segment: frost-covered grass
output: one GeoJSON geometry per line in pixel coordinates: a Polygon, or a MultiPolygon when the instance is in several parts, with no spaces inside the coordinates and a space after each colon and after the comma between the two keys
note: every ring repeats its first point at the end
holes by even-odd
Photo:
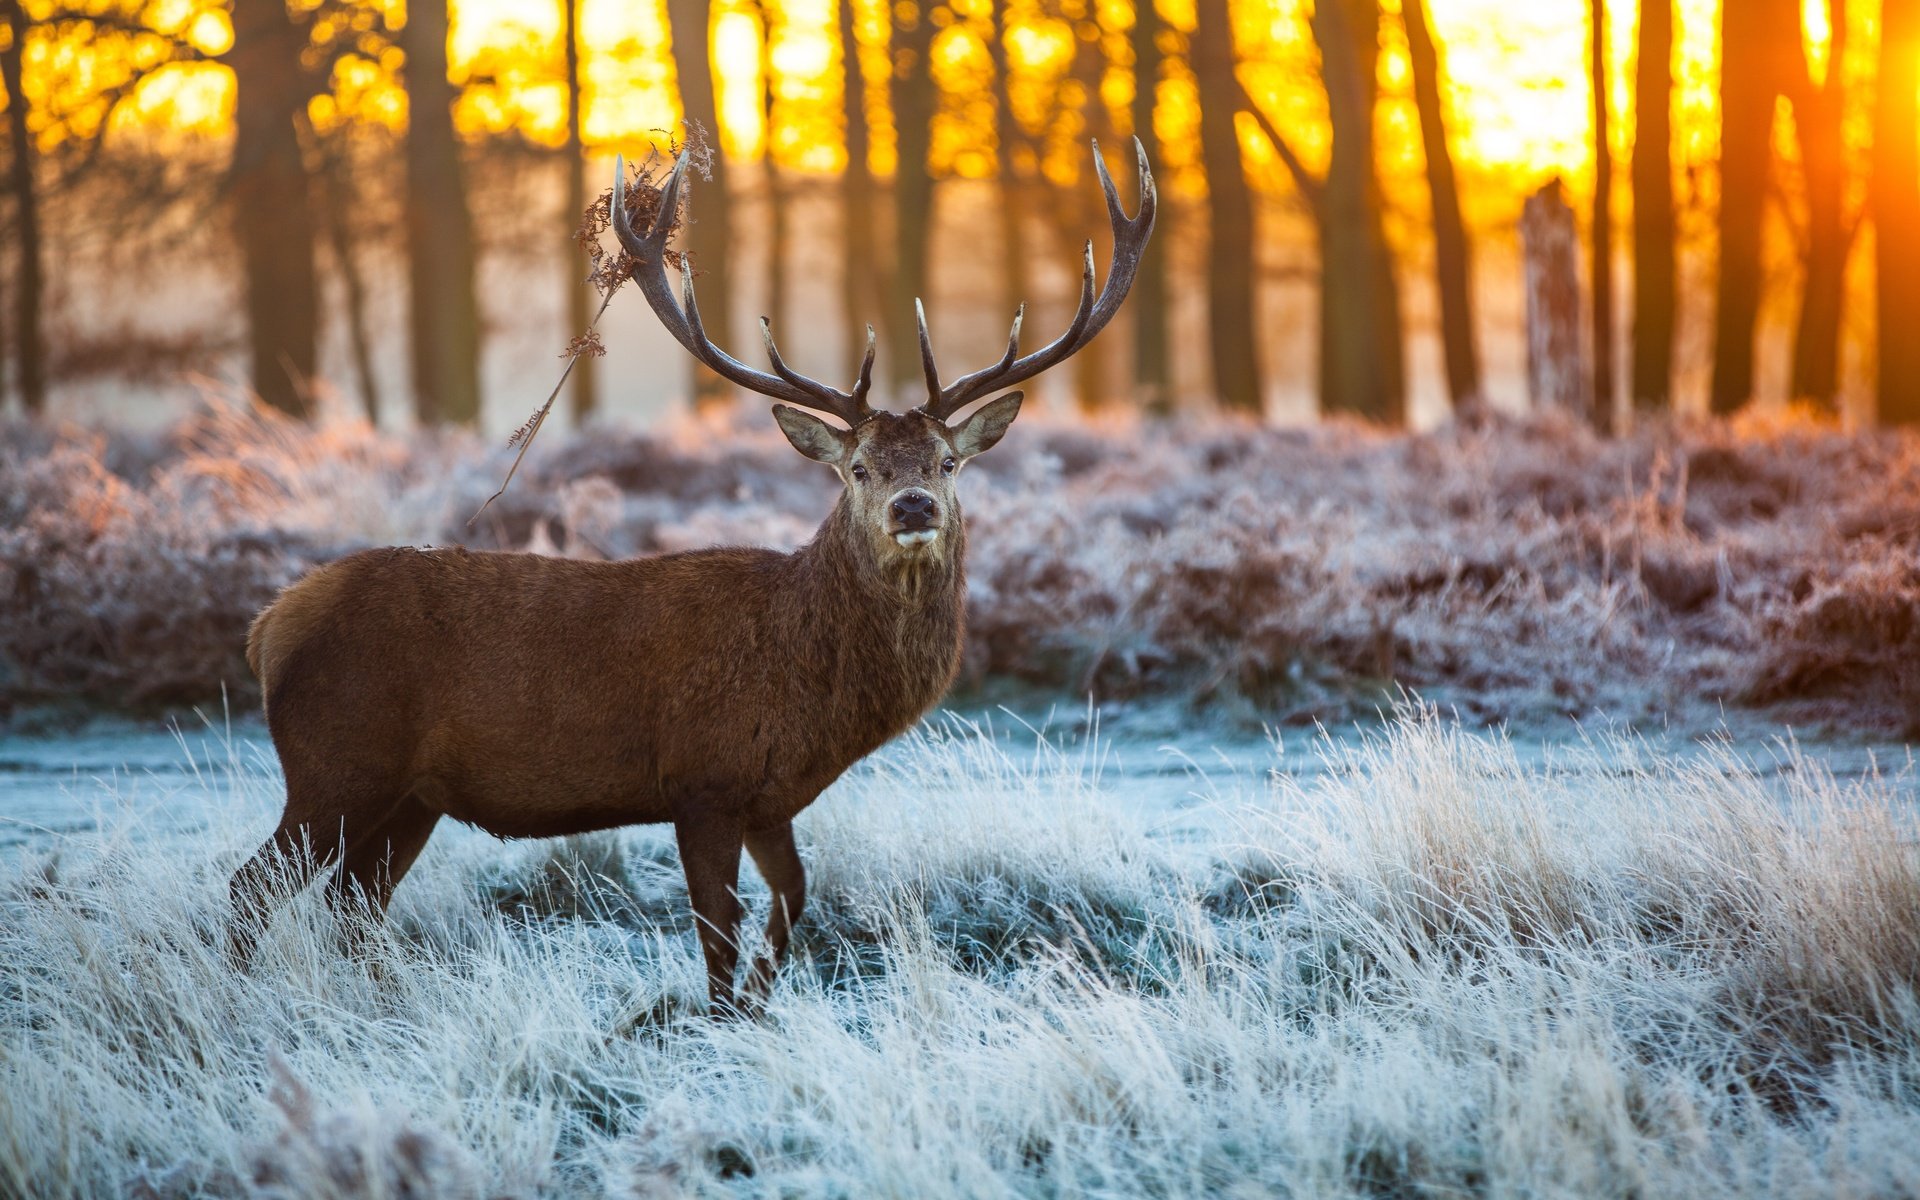
{"type": "MultiPolygon", "coordinates": [[[[1848,434],[1794,422],[1654,429],[1614,442],[1550,422],[1400,435],[1345,425],[1286,431],[1200,418],[1168,425],[1060,423],[1033,415],[962,478],[972,542],[965,688],[1038,687],[1112,703],[1146,695],[1187,699],[1263,722],[1369,715],[1398,686],[1416,689],[1478,721],[1533,721],[1566,714],[1709,727],[1729,705],[1770,704],[1796,723],[1901,734],[1920,723],[1920,439],[1899,432],[1848,434]]],[[[463,436],[390,437],[350,424],[307,429],[215,404],[190,422],[155,435],[90,434],[27,424],[0,429],[0,709],[66,702],[144,709],[255,695],[241,653],[249,617],[304,569],[361,545],[428,542],[612,557],[733,542],[792,546],[807,537],[832,503],[831,475],[792,452],[761,412],[646,434],[608,430],[541,442],[507,495],[470,530],[465,522],[505,473],[507,453],[463,436]]]]}
{"type": "Polygon", "coordinates": [[[1361,745],[1323,748],[1329,770],[1221,785],[1217,837],[1200,843],[1157,841],[1130,821],[1092,755],[1009,750],[959,725],[915,736],[859,769],[801,819],[814,894],[799,955],[761,1023],[713,1025],[695,1013],[701,973],[669,842],[650,830],[518,847],[444,833],[400,891],[393,924],[346,960],[325,907],[310,893],[274,924],[252,976],[232,973],[218,951],[224,874],[270,823],[272,776],[242,769],[211,835],[164,838],[127,820],[7,863],[0,878],[0,1193],[29,1195],[548,1196],[808,1195],[1804,1196],[1913,1194],[1920,1186],[1920,865],[1913,814],[1884,781],[1840,787],[1806,759],[1765,780],[1730,752],[1669,761],[1633,740],[1590,740],[1527,766],[1502,740],[1406,713],[1361,745]]]}

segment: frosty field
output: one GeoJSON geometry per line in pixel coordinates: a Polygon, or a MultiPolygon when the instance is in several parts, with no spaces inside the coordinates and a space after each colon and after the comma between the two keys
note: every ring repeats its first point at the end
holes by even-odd
{"type": "Polygon", "coordinates": [[[339,955],[333,915],[310,893],[275,923],[252,976],[233,973],[218,950],[226,873],[270,824],[280,786],[253,728],[82,746],[79,758],[157,768],[65,782],[69,830],[19,816],[51,743],[11,742],[0,855],[0,1193],[37,1196],[952,1195],[1903,1195],[1920,1188],[1919,869],[1909,764],[1859,745],[1823,750],[1578,734],[1517,743],[1406,708],[1384,727],[1329,739],[1291,730],[1274,745],[1178,738],[1183,754],[1148,753],[1141,737],[940,720],[854,770],[799,822],[813,888],[799,953],[761,1023],[712,1024],[697,1013],[704,984],[670,837],[649,828],[556,843],[502,844],[465,829],[443,829],[359,961],[339,955]]]}
{"type": "Polygon", "coordinates": [[[0,452],[0,1129],[0,1196],[287,1196],[758,1195],[1875,1196],[1920,1192],[1920,871],[1914,775],[1904,741],[1920,723],[1915,552],[1920,464],[1906,439],[1793,424],[1657,429],[1607,443],[1551,421],[1405,435],[1358,429],[1034,422],[963,481],[971,532],[967,655],[951,711],[854,769],[799,821],[811,892],[797,955],[760,1023],[711,1024],[677,854],[664,828],[513,845],[447,824],[357,958],[316,891],[285,911],[248,976],[221,955],[226,875],[273,823],[282,787],[257,717],[166,734],[152,709],[257,712],[240,648],[252,612],[304,569],[366,544],[438,542],[604,558],[729,542],[796,545],[830,504],[830,480],[757,425],[692,422],[547,444],[478,526],[464,524],[506,465],[465,435],[380,435],[349,423],[308,428],[219,403],[152,435],[12,426],[0,452]],[[1051,719],[1034,695],[1081,697],[1051,719]]]}

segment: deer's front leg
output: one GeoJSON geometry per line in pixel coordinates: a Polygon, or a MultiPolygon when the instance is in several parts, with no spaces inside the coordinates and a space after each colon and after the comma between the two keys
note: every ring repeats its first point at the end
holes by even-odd
{"type": "Polygon", "coordinates": [[[725,814],[709,810],[687,813],[675,821],[676,837],[707,969],[711,1016],[722,1017],[736,1014],[733,983],[738,957],[738,926],[742,910],[736,892],[743,839],[738,821],[725,814]]]}
{"type": "Polygon", "coordinates": [[[745,987],[746,1001],[757,1008],[766,999],[779,966],[786,956],[793,924],[798,920],[805,902],[805,872],[796,848],[791,823],[773,829],[747,834],[745,846],[772,894],[766,934],[767,950],[755,962],[745,987]]]}

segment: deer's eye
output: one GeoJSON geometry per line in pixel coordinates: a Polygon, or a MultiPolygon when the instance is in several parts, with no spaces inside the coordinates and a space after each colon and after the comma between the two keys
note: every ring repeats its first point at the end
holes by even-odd
{"type": "Polygon", "coordinates": [[[945,457],[941,463],[941,470],[944,475],[951,476],[957,468],[957,464],[955,459],[951,457],[945,457]]]}
{"type": "Polygon", "coordinates": [[[856,482],[865,482],[869,474],[867,467],[863,464],[855,463],[851,469],[851,475],[856,482]]]}

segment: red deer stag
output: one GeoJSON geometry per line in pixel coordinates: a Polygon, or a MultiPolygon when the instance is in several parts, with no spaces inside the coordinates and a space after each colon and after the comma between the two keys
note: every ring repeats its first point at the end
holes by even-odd
{"type": "Polygon", "coordinates": [[[249,960],[279,875],[299,887],[337,860],[330,899],[359,893],[377,916],[444,815],[504,837],[552,837],[639,823],[672,822],[699,930],[714,1011],[734,1012],[739,859],[744,845],[774,895],[764,951],[744,988],[753,1006],[765,997],[804,902],[804,875],[790,821],[851,765],[915,723],[949,688],[961,655],[965,534],[954,483],[961,465],[998,442],[1020,410],[1021,392],[1005,394],[951,425],[961,408],[1067,360],[1110,322],[1126,296],[1154,222],[1156,197],[1138,142],[1139,213],[1129,219],[1095,147],[1115,244],[1108,279],[1095,299],[1093,244],[1087,243],[1078,307],[1066,332],[1046,347],[1019,355],[1020,315],[998,363],[942,385],[922,310],[916,312],[928,400],[902,415],[869,407],[873,336],[850,393],[810,380],[788,367],[761,321],[772,375],[748,367],[715,345],[703,328],[688,263],[677,302],[665,272],[667,241],[686,186],[687,156],[676,163],[651,226],[637,230],[626,208],[624,163],[616,168],[612,223],[651,309],[686,351],[737,386],[780,400],[771,411],[794,448],[838,472],[845,488],[814,538],[794,552],[725,547],[614,562],[400,547],[361,551],[315,570],[285,590],[253,623],[246,648],[286,778],[287,802],[277,829],[231,879],[234,959],[249,960]],[[845,429],[799,410],[806,407],[839,418],[845,429]]]}

